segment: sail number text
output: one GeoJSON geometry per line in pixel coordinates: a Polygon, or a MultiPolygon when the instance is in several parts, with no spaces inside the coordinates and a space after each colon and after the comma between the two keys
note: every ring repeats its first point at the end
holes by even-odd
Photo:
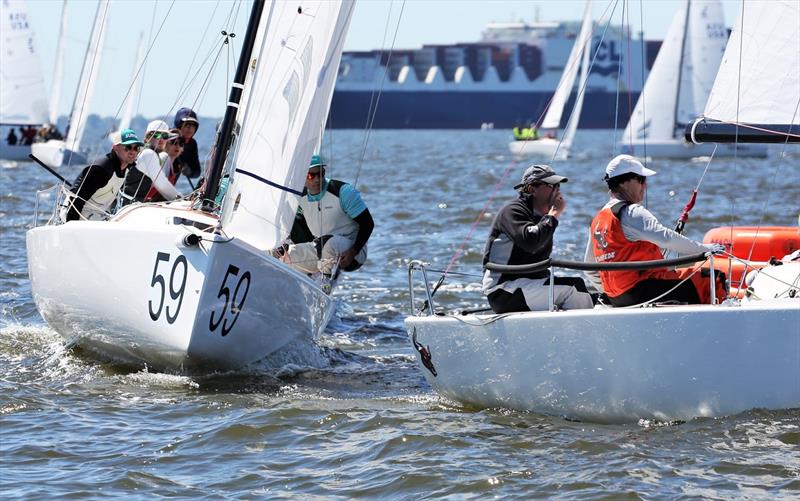
{"type": "Polygon", "coordinates": [[[209,328],[211,332],[216,331],[221,325],[221,336],[226,336],[232,329],[238,318],[248,293],[251,281],[251,275],[248,270],[240,274],[240,269],[232,264],[230,264],[223,278],[217,297],[220,299],[224,298],[225,302],[218,316],[216,311],[212,311],[209,322],[209,328]],[[232,284],[236,282],[232,292],[229,283],[232,284]]]}
{"type": "Polygon", "coordinates": [[[156,301],[148,300],[150,318],[154,321],[158,321],[163,311],[169,324],[174,323],[178,316],[182,304],[188,273],[188,265],[185,255],[179,255],[173,262],[169,276],[168,285],[165,277],[159,270],[159,265],[163,262],[169,264],[171,257],[169,253],[158,252],[155,261],[150,287],[158,290],[157,308],[156,301]],[[171,300],[165,305],[167,292],[171,300]]]}
{"type": "MultiPolygon", "coordinates": [[[[172,324],[176,321],[180,311],[184,296],[188,273],[188,264],[185,255],[178,255],[172,262],[171,270],[167,273],[172,256],[165,252],[158,252],[155,261],[150,286],[156,290],[156,298],[148,301],[149,314],[152,321],[158,321],[163,313],[168,323],[172,324]]],[[[227,269],[217,294],[218,299],[224,299],[224,303],[219,311],[212,311],[209,320],[209,331],[214,332],[220,330],[221,336],[226,336],[234,326],[244,305],[251,284],[251,274],[248,270],[241,273],[237,266],[230,264],[227,269]]]]}

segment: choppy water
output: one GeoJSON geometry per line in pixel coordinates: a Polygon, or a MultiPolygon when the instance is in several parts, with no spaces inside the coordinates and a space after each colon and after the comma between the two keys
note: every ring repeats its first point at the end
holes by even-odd
{"type": "MultiPolygon", "coordinates": [[[[317,353],[283,360],[279,371],[266,364],[232,374],[193,376],[154,374],[138,368],[101,365],[78,351],[67,351],[35,311],[28,282],[24,237],[32,216],[34,192],[52,183],[48,174],[28,164],[0,169],[0,493],[4,497],[42,497],[169,496],[198,498],[321,497],[488,497],[795,499],[800,496],[800,411],[752,411],[740,415],[660,427],[652,424],[598,425],[499,409],[466,409],[433,393],[417,368],[401,322],[408,309],[406,266],[410,258],[426,259],[434,269],[444,269],[457,249],[464,252],[452,270],[466,274],[452,277],[437,295],[438,303],[458,308],[483,306],[479,291],[480,256],[491,215],[509,196],[525,164],[512,164],[504,131],[373,131],[358,182],[376,221],[368,265],[344,278],[336,294],[342,304],[317,353]],[[509,166],[509,174],[470,237],[471,226],[509,166]]],[[[779,161],[775,151],[769,160],[718,160],[711,164],[686,233],[699,240],[706,229],[724,224],[794,225],[800,208],[800,154],[779,161]]],[[[576,159],[554,164],[570,181],[564,188],[569,207],[557,233],[557,255],[577,259],[583,252],[587,222],[606,199],[600,178],[611,151],[611,132],[580,133],[576,159]]],[[[660,172],[649,186],[648,206],[666,222],[676,218],[706,165],[702,162],[658,162],[649,165],[660,172]]],[[[324,149],[334,158],[328,173],[351,182],[359,171],[363,132],[334,131],[324,149]]],[[[70,180],[78,172],[76,167],[64,173],[70,180]]]]}

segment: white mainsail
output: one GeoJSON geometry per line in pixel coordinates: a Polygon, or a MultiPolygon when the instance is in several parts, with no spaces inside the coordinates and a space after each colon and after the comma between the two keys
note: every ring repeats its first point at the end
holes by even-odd
{"type": "Polygon", "coordinates": [[[670,140],[675,138],[681,124],[688,123],[705,104],[726,43],[726,34],[723,11],[719,0],[699,1],[686,0],[676,12],[630,120],[622,136],[622,143],[633,142],[643,139],[654,140],[670,140]]]}
{"type": "Polygon", "coordinates": [[[732,123],[787,124],[800,125],[798,106],[800,102],[800,38],[797,33],[800,28],[800,2],[793,0],[774,0],[766,7],[760,3],[744,3],[740,17],[731,35],[716,79],[704,112],[706,118],[732,123]]]}
{"type": "Polygon", "coordinates": [[[22,0],[3,0],[0,4],[0,37],[2,41],[0,53],[0,124],[41,125],[48,120],[48,108],[43,76],[39,55],[34,42],[34,33],[31,27],[26,2],[22,0]]]}
{"type": "Polygon", "coordinates": [[[82,70],[70,116],[69,128],[65,142],[68,149],[75,152],[80,151],[80,145],[88,116],[90,103],[98,77],[109,15],[109,0],[99,0],[91,35],[84,60],[82,70]]]}
{"type": "Polygon", "coordinates": [[[260,82],[245,92],[242,103],[245,113],[231,171],[232,179],[223,204],[222,225],[227,235],[235,236],[261,249],[269,249],[280,243],[290,231],[310,158],[320,141],[321,133],[320,124],[326,120],[340,61],[345,35],[353,9],[353,2],[304,2],[300,10],[296,4],[275,1],[270,3],[267,21],[262,23],[256,43],[255,70],[248,78],[260,82]]]}
{"type": "Polygon", "coordinates": [[[54,67],[49,106],[49,124],[57,125],[62,88],[64,64],[64,58],[66,47],[67,19],[67,0],[63,0],[62,11],[56,54],[55,65],[54,67]]]}
{"type": "Polygon", "coordinates": [[[564,108],[569,97],[572,91],[576,76],[580,65],[579,61],[583,53],[589,48],[591,39],[591,2],[587,0],[580,32],[574,43],[563,72],[554,94],[547,112],[541,124],[541,128],[546,129],[555,129],[559,128],[564,108]]]}

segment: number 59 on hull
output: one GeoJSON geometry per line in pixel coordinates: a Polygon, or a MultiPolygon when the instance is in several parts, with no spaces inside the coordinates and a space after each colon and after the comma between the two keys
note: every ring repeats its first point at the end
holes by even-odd
{"type": "MultiPolygon", "coordinates": [[[[333,302],[312,280],[245,242],[198,230],[183,218],[188,212],[167,207],[140,209],[133,205],[108,222],[71,222],[67,224],[34,228],[27,233],[30,278],[35,302],[44,320],[68,341],[103,357],[147,364],[156,369],[175,370],[205,368],[218,370],[235,369],[257,361],[297,340],[312,340],[321,333],[333,313],[333,302]]],[[[201,222],[213,228],[216,219],[190,212],[193,218],[209,219],[201,222]]]]}

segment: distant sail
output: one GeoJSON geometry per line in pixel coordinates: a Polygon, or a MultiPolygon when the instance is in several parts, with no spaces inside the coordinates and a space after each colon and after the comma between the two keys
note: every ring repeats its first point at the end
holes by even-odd
{"type": "Polygon", "coordinates": [[[591,2],[587,0],[580,32],[576,39],[569,56],[560,80],[557,86],[549,107],[547,113],[542,121],[541,128],[546,129],[555,129],[559,128],[564,108],[573,88],[580,64],[580,60],[583,52],[590,47],[591,29],[591,2]]]}
{"type": "Polygon", "coordinates": [[[74,101],[70,118],[69,128],[65,143],[68,149],[75,152],[80,151],[80,146],[89,112],[90,103],[98,77],[109,15],[109,0],[99,0],[93,27],[74,101]]]}
{"type": "Polygon", "coordinates": [[[3,0],[0,4],[0,36],[2,40],[0,54],[0,124],[40,125],[48,121],[48,107],[42,70],[38,52],[34,42],[34,35],[27,10],[27,3],[22,0],[3,0]]]}
{"type": "Polygon", "coordinates": [[[64,55],[66,48],[67,18],[67,0],[63,0],[62,13],[56,52],[56,57],[51,86],[51,90],[49,108],[49,123],[56,125],[58,120],[62,89],[64,62],[64,55]]]}

